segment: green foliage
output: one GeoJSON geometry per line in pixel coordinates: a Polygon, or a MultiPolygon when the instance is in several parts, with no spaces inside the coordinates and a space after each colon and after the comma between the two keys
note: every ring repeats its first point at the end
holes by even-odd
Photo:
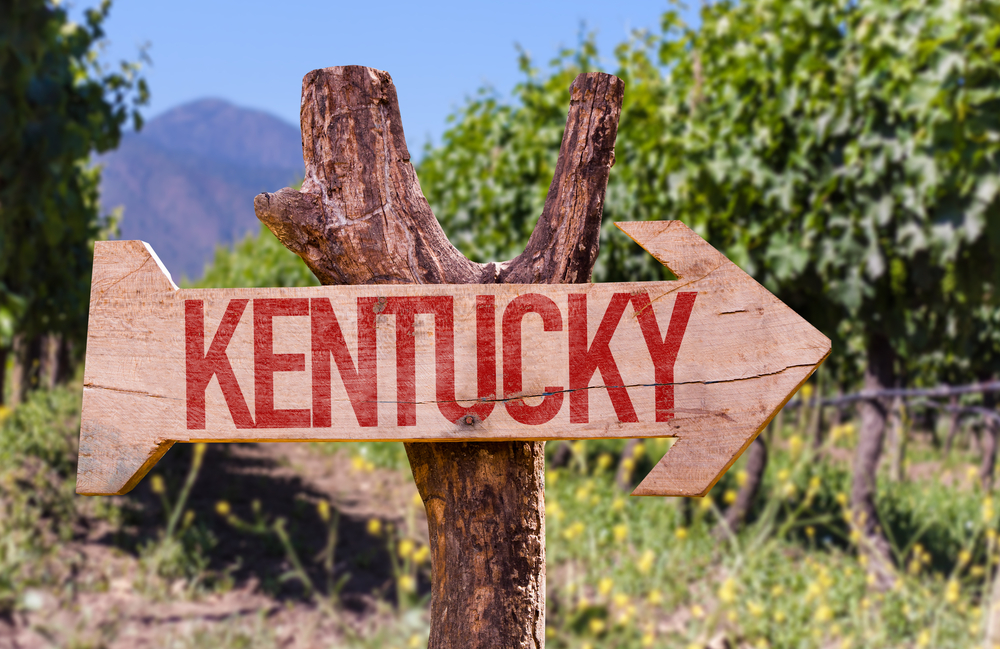
{"type": "Polygon", "coordinates": [[[21,465],[29,458],[37,458],[64,476],[69,476],[75,472],[76,454],[75,438],[79,430],[81,396],[78,385],[76,389],[64,388],[30,393],[28,399],[12,411],[0,412],[0,470],[11,469],[21,465]]]}
{"type": "MultiPolygon", "coordinates": [[[[745,478],[739,462],[704,499],[628,498],[614,483],[615,451],[611,443],[576,442],[575,455],[588,461],[546,472],[546,511],[549,644],[554,647],[580,647],[586,642],[603,647],[643,647],[705,646],[709,638],[724,634],[731,646],[774,647],[826,647],[971,646],[982,631],[996,555],[997,514],[991,497],[977,488],[945,487],[935,478],[926,482],[894,483],[879,479],[877,503],[880,517],[889,527],[900,566],[899,586],[887,593],[876,593],[866,584],[865,567],[848,521],[849,466],[834,451],[852,443],[848,423],[817,454],[807,448],[799,431],[773,432],[772,461],[763,483],[761,502],[746,528],[731,536],[719,527],[722,509],[734,499],[738,483],[745,478]]],[[[663,449],[646,449],[654,461],[663,449]]]]}
{"type": "Polygon", "coordinates": [[[204,275],[192,286],[202,288],[298,287],[318,285],[318,281],[309,269],[298,256],[289,250],[262,224],[256,236],[249,234],[231,246],[218,246],[213,261],[206,266],[204,275]]]}
{"type": "MultiPolygon", "coordinates": [[[[73,440],[79,428],[80,399],[78,391],[62,388],[49,392],[37,392],[11,413],[0,412],[0,616],[17,607],[25,588],[34,585],[52,585],[60,571],[57,556],[60,546],[72,536],[77,516],[73,490],[75,450],[73,440]]],[[[62,569],[76,568],[77,561],[61,562],[62,569]]]]}
{"type": "MultiPolygon", "coordinates": [[[[873,0],[759,0],[705,4],[698,29],[686,28],[673,10],[664,14],[661,34],[639,34],[616,50],[617,73],[625,82],[625,99],[604,213],[605,223],[595,281],[656,279],[655,263],[637,247],[613,237],[607,225],[614,220],[681,218],[837,342],[836,360],[844,361],[872,335],[889,337],[897,353],[912,358],[947,345],[947,334],[964,333],[971,310],[985,299],[994,300],[1000,264],[1000,131],[996,117],[1000,102],[1000,69],[997,65],[1000,5],[992,0],[962,3],[873,0]]],[[[520,251],[540,211],[553,168],[573,75],[594,68],[594,45],[586,40],[576,53],[563,53],[544,79],[521,57],[526,80],[516,88],[511,106],[485,91],[458,112],[440,147],[428,150],[419,170],[424,190],[453,241],[474,258],[509,258],[520,251]]]]}
{"type": "MultiPolygon", "coordinates": [[[[454,124],[444,134],[440,148],[427,148],[418,170],[422,188],[452,242],[470,258],[480,262],[511,259],[521,252],[544,206],[546,194],[553,176],[570,99],[569,88],[577,74],[597,69],[596,50],[592,38],[583,39],[577,51],[566,50],[554,61],[550,74],[543,76],[522,51],[518,62],[526,79],[514,89],[514,104],[504,104],[495,92],[485,89],[448,120],[454,124]]],[[[601,236],[601,253],[594,271],[594,281],[627,281],[670,278],[669,273],[647,254],[634,255],[635,245],[614,227],[608,210],[601,236]]],[[[620,189],[611,181],[608,191],[609,200],[620,189]]],[[[617,167],[611,171],[614,180],[617,167]]]]}
{"type": "Polygon", "coordinates": [[[89,154],[113,149],[120,141],[122,125],[131,117],[136,128],[142,126],[137,107],[147,102],[148,91],[135,63],[123,62],[119,71],[104,70],[97,58],[111,1],[87,11],[85,25],[71,23],[64,8],[44,0],[14,0],[0,4],[0,346],[8,346],[14,329],[32,334],[51,332],[80,340],[85,332],[92,260],[92,242],[100,233],[98,198],[99,170],[88,165],[89,154]]]}

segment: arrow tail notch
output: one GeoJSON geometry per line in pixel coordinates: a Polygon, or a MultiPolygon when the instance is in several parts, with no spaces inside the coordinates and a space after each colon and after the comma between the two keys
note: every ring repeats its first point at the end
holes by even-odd
{"type": "Polygon", "coordinates": [[[156,363],[162,343],[149,323],[163,303],[171,299],[177,287],[149,245],[140,241],[97,241],[95,245],[83,394],[77,486],[77,494],[127,494],[174,443],[167,440],[152,440],[122,429],[117,422],[141,420],[154,421],[166,416],[166,405],[142,388],[156,383],[146,380],[158,371],[156,363]],[[124,340],[135,353],[122,354],[120,349],[124,340]],[[130,306],[127,310],[120,309],[122,304],[130,306]]]}

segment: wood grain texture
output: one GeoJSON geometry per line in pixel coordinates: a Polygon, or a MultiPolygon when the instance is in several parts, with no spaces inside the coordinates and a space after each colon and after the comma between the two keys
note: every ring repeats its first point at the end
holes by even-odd
{"type": "Polygon", "coordinates": [[[121,493],[130,489],[174,441],[403,440],[429,519],[433,569],[431,647],[543,647],[545,610],[544,443],[547,439],[673,436],[679,440],[634,492],[640,495],[704,495],[829,352],[831,343],[680,222],[619,224],[621,228],[675,272],[676,282],[589,285],[597,250],[601,215],[623,93],[622,81],[599,72],[580,76],[573,83],[567,124],[546,206],[524,252],[512,261],[477,264],[465,259],[447,240],[421,193],[402,132],[395,91],[388,73],[354,66],[313,71],[303,79],[302,124],[306,177],[300,193],[289,189],[256,197],[257,216],[328,286],[291,289],[177,290],[141,242],[100,242],[96,248],[84,396],[78,493],[121,493]]]}
{"type": "MultiPolygon", "coordinates": [[[[571,87],[571,105],[555,174],[543,214],[523,255],[508,263],[473,264],[449,243],[420,190],[403,135],[395,89],[387,72],[352,66],[313,71],[303,79],[302,126],[306,177],[301,194],[287,190],[255,199],[256,213],[289,248],[301,256],[324,284],[394,283],[588,282],[596,256],[603,202],[623,96],[623,84],[618,78],[599,73],[579,75],[571,87]]],[[[515,549],[535,568],[506,579],[476,568],[480,549],[491,540],[457,526],[460,518],[434,517],[428,505],[431,539],[449,536],[461,541],[434,551],[436,578],[432,603],[432,648],[467,646],[544,646],[544,526],[538,543],[515,549]],[[487,589],[497,597],[488,609],[469,607],[464,625],[453,614],[444,624],[446,605],[440,594],[446,592],[463,601],[487,589]],[[505,636],[468,636],[460,630],[494,621],[504,628],[501,618],[517,621],[505,636]],[[452,575],[464,573],[476,576],[467,583],[453,583],[452,575]]],[[[525,444],[512,443],[503,457],[510,465],[483,482],[465,445],[419,448],[406,446],[414,471],[425,475],[420,491],[425,501],[457,477],[475,494],[491,495],[506,489],[531,489],[517,507],[496,514],[512,537],[535,534],[525,521],[544,519],[543,442],[525,444]],[[535,479],[504,485],[506,471],[523,477],[537,471],[535,479]]]]}
{"type": "MultiPolygon", "coordinates": [[[[476,441],[678,437],[671,450],[636,489],[637,495],[698,495],[706,492],[830,351],[828,340],[679,221],[618,224],[660,260],[666,260],[679,279],[671,282],[568,284],[366,285],[255,289],[175,289],[141,242],[98,242],[84,389],[84,446],[89,449],[90,430],[108,430],[142,450],[131,466],[143,465],[151,451],[173,441],[275,441],[320,440],[476,441]],[[657,327],[653,341],[680,334],[671,375],[669,413],[658,399],[663,383],[648,336],[650,326],[657,327]],[[219,363],[192,393],[191,378],[221,340],[219,363]],[[673,319],[685,299],[691,311],[681,332],[673,319]],[[204,400],[204,415],[192,426],[193,396],[204,400]],[[549,322],[524,305],[547,305],[549,322]],[[593,362],[602,340],[606,345],[605,364],[593,362]],[[230,335],[223,341],[226,318],[233,320],[230,335]],[[279,309],[297,305],[297,314],[279,309]],[[222,384],[231,370],[232,386],[222,384]]],[[[115,493],[131,482],[116,459],[103,484],[91,470],[79,486],[88,493],[115,493]]]]}

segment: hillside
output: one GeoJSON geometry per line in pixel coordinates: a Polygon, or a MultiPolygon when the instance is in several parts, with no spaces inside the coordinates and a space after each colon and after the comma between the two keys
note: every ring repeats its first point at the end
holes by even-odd
{"type": "Polygon", "coordinates": [[[98,159],[104,167],[101,191],[101,207],[106,212],[123,205],[122,239],[140,239],[149,242],[177,281],[183,276],[193,279],[199,276],[217,244],[229,243],[259,226],[253,211],[253,197],[263,191],[274,191],[298,181],[302,175],[301,141],[298,128],[264,112],[242,108],[217,99],[205,99],[179,106],[149,121],[141,132],[127,134],[118,149],[98,159]]]}

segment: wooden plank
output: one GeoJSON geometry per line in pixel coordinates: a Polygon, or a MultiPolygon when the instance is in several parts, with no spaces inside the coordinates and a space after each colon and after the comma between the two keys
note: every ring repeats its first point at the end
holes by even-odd
{"type": "Polygon", "coordinates": [[[458,441],[678,437],[678,441],[634,492],[639,495],[696,495],[705,493],[830,352],[830,341],[679,221],[620,223],[622,229],[677,274],[678,281],[579,285],[390,285],[247,289],[176,289],[148,246],[134,241],[96,243],[85,376],[78,493],[123,493],[132,487],[173,442],[284,441],[458,441]]]}

